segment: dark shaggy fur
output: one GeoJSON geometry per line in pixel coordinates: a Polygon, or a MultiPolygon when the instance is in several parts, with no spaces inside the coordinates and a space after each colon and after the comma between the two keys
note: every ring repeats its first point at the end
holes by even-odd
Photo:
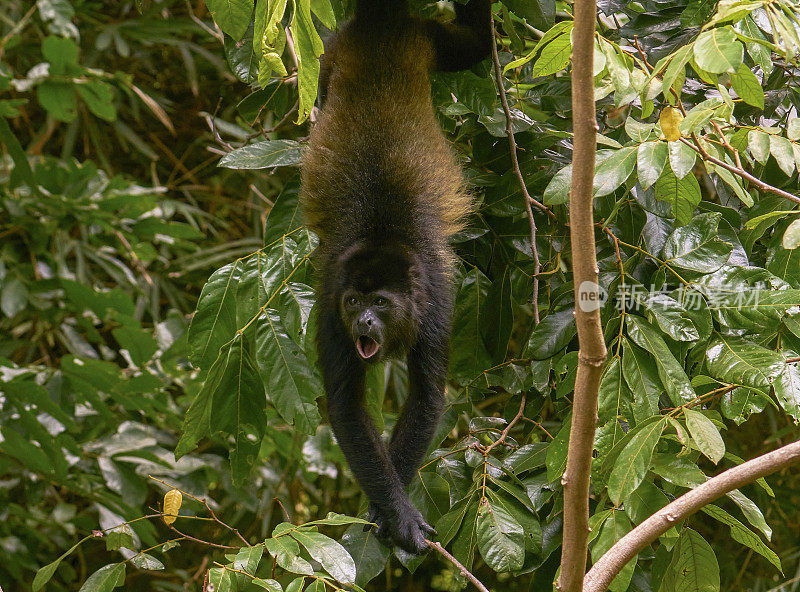
{"type": "Polygon", "coordinates": [[[361,0],[354,17],[330,42],[323,57],[321,95],[326,97],[303,160],[301,197],[307,223],[321,238],[317,253],[319,322],[318,349],[332,428],[353,472],[370,499],[372,519],[379,524],[379,536],[415,553],[425,549],[424,537],[433,531],[404,493],[431,442],[443,405],[453,301],[450,279],[453,256],[447,241],[460,227],[471,206],[463,176],[435,118],[431,102],[429,72],[466,68],[490,54],[489,0],[473,0],[465,6],[456,4],[457,21],[448,25],[410,17],[405,0],[361,0]],[[365,371],[368,362],[407,355],[410,389],[408,401],[386,448],[363,406],[365,371]]]}

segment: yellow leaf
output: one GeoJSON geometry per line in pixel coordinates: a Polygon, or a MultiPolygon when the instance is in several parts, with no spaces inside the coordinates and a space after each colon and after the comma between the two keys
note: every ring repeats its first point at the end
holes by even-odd
{"type": "Polygon", "coordinates": [[[673,107],[667,106],[662,111],[659,119],[662,131],[667,141],[676,141],[680,139],[681,135],[679,127],[683,117],[680,111],[673,107]]]}
{"type": "Polygon", "coordinates": [[[176,489],[172,489],[164,495],[163,506],[163,512],[164,514],[163,519],[166,524],[170,525],[176,521],[182,502],[182,493],[176,489]]]}

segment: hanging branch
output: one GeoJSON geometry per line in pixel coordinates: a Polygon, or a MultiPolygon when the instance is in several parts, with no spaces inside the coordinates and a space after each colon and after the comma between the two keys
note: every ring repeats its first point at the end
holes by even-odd
{"type": "Polygon", "coordinates": [[[683,520],[723,495],[788,466],[800,460],[800,440],[725,471],[686,493],[651,516],[620,539],[597,561],[586,575],[582,592],[605,592],[614,578],[631,559],[677,523],[683,520]]]}
{"type": "Polygon", "coordinates": [[[428,547],[435,550],[458,569],[462,576],[466,578],[475,585],[476,588],[481,592],[489,592],[489,590],[462,564],[439,543],[426,540],[428,547]]]}
{"type": "Polygon", "coordinates": [[[596,7],[596,0],[575,0],[572,59],[573,164],[570,197],[570,229],[576,321],[579,341],[579,363],[577,371],[566,469],[561,480],[564,490],[564,521],[561,569],[556,588],[561,592],[580,592],[586,568],[589,527],[589,478],[597,416],[597,400],[602,371],[607,353],[602,333],[593,215],[593,186],[595,162],[597,125],[595,116],[593,62],[596,7]]]}
{"type": "Polygon", "coordinates": [[[512,118],[503,81],[502,72],[497,49],[496,35],[493,16],[490,8],[490,19],[492,39],[492,54],[494,65],[494,70],[506,122],[506,133],[508,140],[512,166],[520,186],[530,226],[530,244],[532,252],[533,266],[533,282],[532,299],[534,326],[539,324],[539,313],[538,306],[540,262],[536,241],[536,233],[537,229],[533,215],[531,204],[535,205],[541,210],[552,214],[548,208],[532,198],[528,192],[524,179],[519,166],[517,151],[517,147],[514,136],[512,118]]]}

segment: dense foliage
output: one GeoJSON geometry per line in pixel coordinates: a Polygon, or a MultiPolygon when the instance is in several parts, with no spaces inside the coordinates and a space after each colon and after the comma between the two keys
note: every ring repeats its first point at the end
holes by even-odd
{"type": "MultiPolygon", "coordinates": [[[[0,586],[10,590],[199,589],[203,580],[222,590],[456,590],[466,585],[458,571],[437,556],[415,557],[381,546],[359,520],[367,506],[328,429],[314,352],[313,250],[317,239],[301,225],[296,169],[314,113],[321,36],[344,20],[352,7],[339,0],[208,0],[198,3],[41,0],[34,4],[9,0],[0,21],[0,140],[4,145],[0,194],[0,586]]],[[[592,476],[591,559],[596,560],[618,539],[664,504],[724,468],[798,437],[800,410],[800,229],[797,172],[800,168],[800,95],[795,78],[800,47],[800,6],[787,0],[700,2],[600,2],[594,72],[600,129],[595,208],[604,331],[610,352],[602,383],[592,476]]],[[[432,76],[434,106],[475,188],[477,210],[457,240],[456,306],[446,410],[434,447],[409,493],[448,550],[493,590],[550,590],[558,565],[564,471],[578,358],[569,241],[571,3],[505,0],[493,6],[522,177],[536,201],[539,300],[531,303],[534,281],[530,224],[510,156],[501,103],[489,60],[472,71],[432,76]]],[[[734,492],[660,538],[613,581],[612,591],[797,590],[800,568],[798,476],[787,472],[734,492]]],[[[408,390],[402,362],[370,371],[367,402],[377,424],[390,428],[408,390]]],[[[448,7],[413,1],[417,14],[448,17],[448,7]]]]}

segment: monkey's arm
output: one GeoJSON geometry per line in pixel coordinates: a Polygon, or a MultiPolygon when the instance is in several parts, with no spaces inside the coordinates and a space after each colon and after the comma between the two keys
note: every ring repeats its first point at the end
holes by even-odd
{"type": "Polygon", "coordinates": [[[319,355],[326,391],[329,419],[338,443],[360,485],[380,514],[380,529],[377,535],[384,540],[389,539],[408,551],[418,553],[426,549],[425,536],[433,531],[409,500],[403,484],[394,467],[387,451],[373,422],[364,408],[365,369],[355,356],[354,349],[341,334],[323,328],[320,332],[319,355]]]}
{"type": "Polygon", "coordinates": [[[471,0],[465,5],[455,3],[456,18],[454,22],[446,25],[432,21],[427,21],[428,32],[434,47],[435,55],[434,69],[440,71],[456,71],[466,69],[480,61],[490,54],[493,41],[491,36],[490,17],[490,0],[471,0]]]}
{"type": "Polygon", "coordinates": [[[390,457],[404,487],[409,485],[415,476],[424,458],[437,427],[444,405],[444,391],[447,374],[449,331],[446,320],[449,316],[443,312],[438,318],[423,325],[420,332],[420,338],[408,355],[409,397],[394,429],[390,444],[390,457]]]}

